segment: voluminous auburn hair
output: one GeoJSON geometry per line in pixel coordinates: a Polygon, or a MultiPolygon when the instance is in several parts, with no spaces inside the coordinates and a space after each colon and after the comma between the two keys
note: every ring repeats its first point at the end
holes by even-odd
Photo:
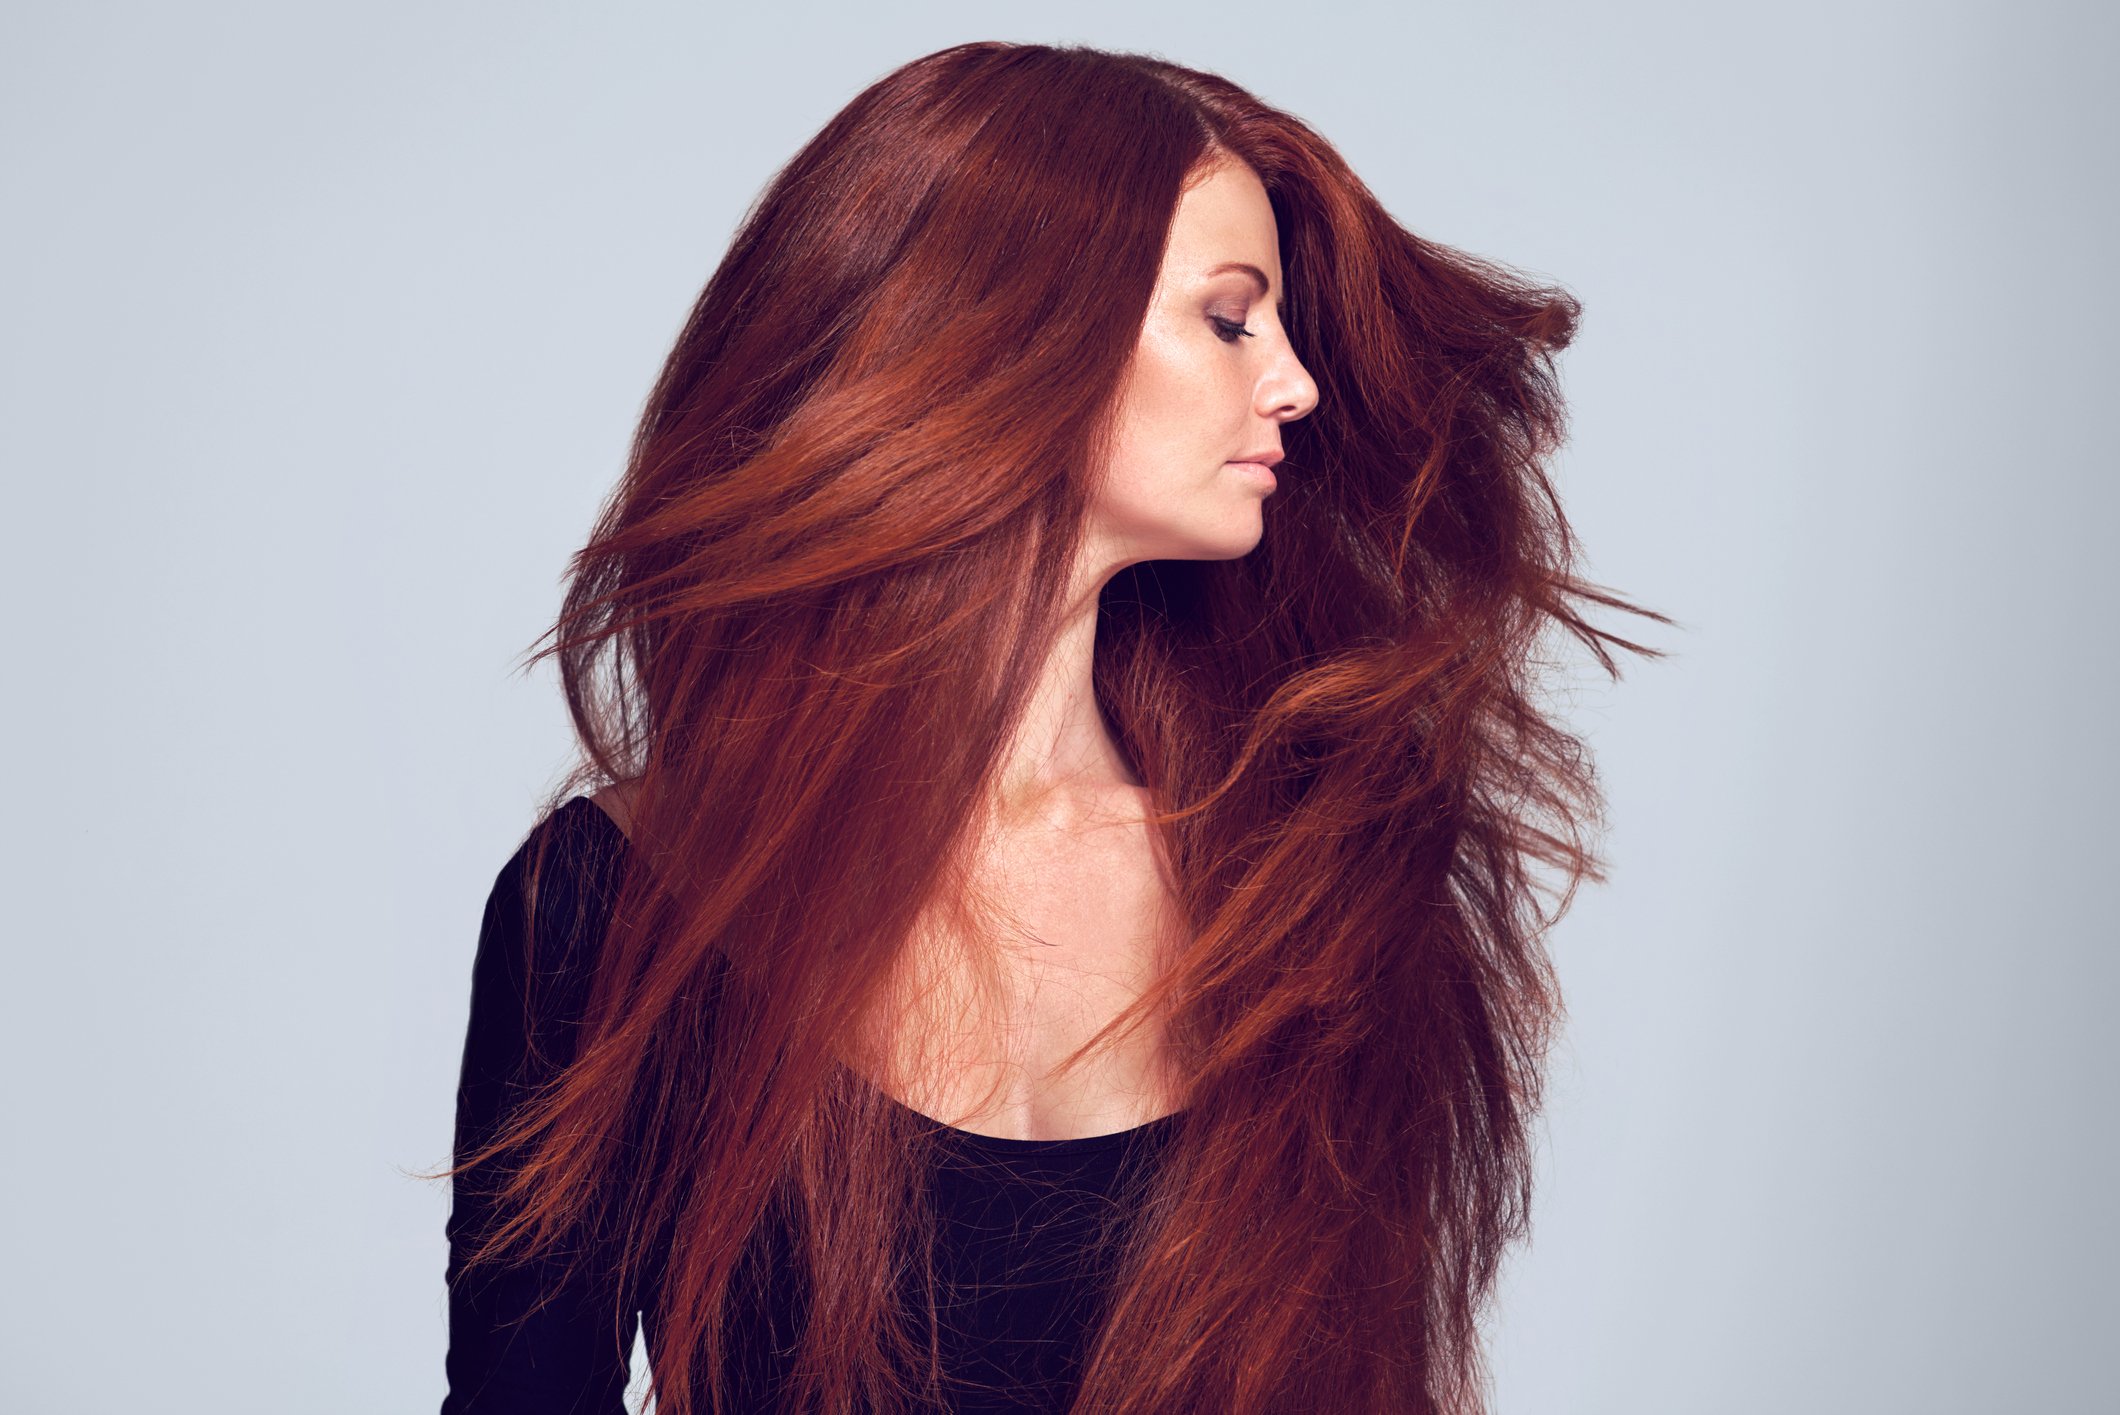
{"type": "Polygon", "coordinates": [[[1534,701],[1543,640],[1564,630],[1618,677],[1608,645],[1658,655],[1585,622],[1584,602],[1673,622],[1584,582],[1546,464],[1565,434],[1554,363],[1579,319],[1572,296],[1406,230],[1309,126],[1219,77],[1141,54],[982,41],[921,57],[866,88],[774,177],[703,290],[646,404],[623,478],[573,565],[562,614],[531,662],[556,654],[583,756],[546,805],[605,782],[634,782],[629,853],[574,1062],[450,1175],[493,1164],[505,1210],[472,1265],[567,1252],[610,1265],[616,1293],[665,1255],[653,1390],[660,1415],[723,1411],[721,1320],[747,1239],[776,1212],[800,1221],[797,1273],[812,1296],[789,1409],[898,1411],[934,1399],[933,1314],[900,1297],[899,1276],[923,1262],[919,1135],[851,1063],[921,921],[953,906],[996,768],[1053,636],[1179,196],[1217,161],[1246,163],[1267,187],[1283,244],[1287,332],[1320,391],[1314,413],[1283,428],[1286,458],[1258,547],[1238,560],[1135,563],[1103,588],[1093,657],[1096,701],[1156,806],[1151,830],[1183,917],[1156,981],[1091,1047],[1156,1017],[1182,1067],[1184,1106],[1166,1158],[1142,1184],[1103,1322],[1087,1350],[1075,1412],[1479,1412],[1488,1380],[1477,1329],[1506,1247],[1527,1232],[1533,1119],[1560,1000],[1542,939],[1584,878],[1605,878],[1590,837],[1603,797],[1584,745],[1534,701]]]}

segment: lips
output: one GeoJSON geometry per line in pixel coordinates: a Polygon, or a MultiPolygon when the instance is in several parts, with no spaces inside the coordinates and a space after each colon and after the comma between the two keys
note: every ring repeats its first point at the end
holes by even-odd
{"type": "Polygon", "coordinates": [[[1230,460],[1237,463],[1253,463],[1270,469],[1284,458],[1285,454],[1280,448],[1270,448],[1240,456],[1230,460]]]}

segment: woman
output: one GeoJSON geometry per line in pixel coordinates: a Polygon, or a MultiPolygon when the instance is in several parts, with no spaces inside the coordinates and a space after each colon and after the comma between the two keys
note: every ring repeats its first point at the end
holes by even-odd
{"type": "Polygon", "coordinates": [[[865,90],[776,176],[703,292],[647,404],[624,478],[583,551],[552,638],[585,759],[495,883],[481,936],[457,1120],[448,1412],[616,1409],[638,1313],[661,1415],[727,1410],[1472,1411],[1481,1407],[1477,1318],[1528,1202],[1527,1126],[1558,1001],[1539,937],[1598,861],[1582,841],[1602,802],[1581,743],[1533,706],[1533,646],[1557,626],[1616,666],[1571,599],[1634,608],[1574,578],[1572,540],[1543,468],[1564,423],[1551,363],[1574,329],[1574,301],[1400,228],[1316,133],[1222,79],[1151,58],[1073,47],[969,43],[913,61],[865,90]],[[1557,866],[1569,891],[1542,913],[1531,869],[1557,866]]]}

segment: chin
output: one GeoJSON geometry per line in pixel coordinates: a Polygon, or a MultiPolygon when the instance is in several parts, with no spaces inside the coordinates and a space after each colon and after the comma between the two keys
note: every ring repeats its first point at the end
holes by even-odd
{"type": "Polygon", "coordinates": [[[1254,495],[1245,497],[1243,505],[1223,505],[1214,515],[1190,517],[1184,520],[1137,518],[1118,538],[1134,548],[1131,560],[1185,560],[1212,561],[1240,559],[1255,550],[1264,536],[1263,500],[1254,495]]]}
{"type": "Polygon", "coordinates": [[[1212,536],[1197,536],[1193,538],[1194,549],[1181,558],[1203,560],[1227,560],[1240,558],[1254,551],[1263,538],[1263,517],[1253,513],[1248,524],[1229,527],[1212,536]]]}

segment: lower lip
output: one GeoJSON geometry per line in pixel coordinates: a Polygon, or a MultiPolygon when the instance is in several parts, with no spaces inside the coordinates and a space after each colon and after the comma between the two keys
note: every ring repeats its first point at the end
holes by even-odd
{"type": "Polygon", "coordinates": [[[1272,470],[1266,464],[1255,462],[1229,462],[1228,466],[1256,477],[1267,490],[1271,491],[1277,487],[1277,480],[1272,470]]]}

